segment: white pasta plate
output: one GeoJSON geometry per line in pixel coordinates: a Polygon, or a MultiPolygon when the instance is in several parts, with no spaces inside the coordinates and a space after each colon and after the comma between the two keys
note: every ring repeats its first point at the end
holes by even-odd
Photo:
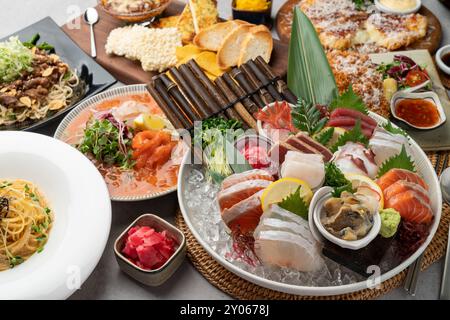
{"type": "Polygon", "coordinates": [[[0,132],[0,179],[23,179],[31,182],[42,192],[54,214],[53,224],[43,251],[32,255],[29,259],[11,269],[0,271],[0,299],[65,299],[78,290],[94,269],[103,253],[109,235],[111,223],[111,204],[107,188],[100,174],[92,163],[78,151],[66,144],[53,138],[38,134],[23,132],[0,132]]]}
{"type": "MultiPolygon", "coordinates": [[[[212,257],[229,271],[248,281],[266,288],[291,294],[314,296],[320,296],[344,294],[366,289],[373,283],[357,277],[354,281],[343,281],[338,283],[330,281],[330,284],[320,285],[313,282],[302,283],[304,277],[296,275],[289,271],[284,271],[288,276],[280,276],[275,273],[259,272],[257,268],[249,268],[245,263],[230,259],[230,243],[221,238],[226,235],[220,226],[221,222],[220,213],[213,197],[215,190],[213,186],[199,183],[201,178],[202,166],[189,164],[187,155],[181,167],[178,184],[178,197],[182,214],[187,225],[196,239],[208,253],[212,257]],[[210,198],[209,212],[202,212],[197,205],[194,190],[204,194],[204,199],[210,198]],[[214,228],[218,228],[218,232],[214,233],[214,228]]],[[[382,282],[388,280],[401,272],[416,260],[424,251],[431,241],[438,227],[440,221],[442,208],[442,197],[437,176],[432,165],[427,156],[415,141],[411,140],[411,155],[414,160],[418,172],[429,186],[429,192],[434,219],[431,225],[429,234],[425,241],[409,258],[389,268],[382,273],[379,279],[382,282]]],[[[376,120],[380,125],[387,120],[371,112],[370,116],[376,120]]]]}

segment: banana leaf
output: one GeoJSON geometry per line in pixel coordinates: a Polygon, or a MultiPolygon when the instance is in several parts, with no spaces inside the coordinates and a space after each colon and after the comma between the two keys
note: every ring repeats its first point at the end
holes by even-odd
{"type": "Polygon", "coordinates": [[[315,29],[308,17],[297,7],[294,10],[294,16],[289,47],[288,68],[288,87],[297,97],[302,98],[307,102],[318,104],[329,105],[334,98],[338,96],[338,91],[333,73],[328,62],[326,55],[318,37],[315,29]]]}

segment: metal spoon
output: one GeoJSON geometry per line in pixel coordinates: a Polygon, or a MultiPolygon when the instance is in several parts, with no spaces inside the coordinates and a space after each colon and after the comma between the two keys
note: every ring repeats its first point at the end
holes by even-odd
{"type": "MultiPolygon", "coordinates": [[[[450,246],[448,241],[444,265],[443,275],[441,285],[440,300],[450,300],[450,246]]],[[[450,204],[450,168],[446,168],[442,173],[440,177],[440,184],[442,192],[443,200],[448,204],[450,204]]],[[[450,239],[450,229],[449,231],[449,241],[450,239]]]]}
{"type": "Polygon", "coordinates": [[[91,52],[91,56],[95,59],[97,54],[96,52],[96,48],[94,30],[94,25],[98,22],[99,18],[99,17],[98,13],[96,9],[92,7],[89,8],[85,10],[84,19],[86,23],[90,25],[90,32],[91,52]]]}

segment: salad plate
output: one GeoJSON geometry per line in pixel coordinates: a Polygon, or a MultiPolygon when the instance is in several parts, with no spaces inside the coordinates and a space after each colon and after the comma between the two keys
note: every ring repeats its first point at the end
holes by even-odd
{"type": "MultiPolygon", "coordinates": [[[[200,244],[214,259],[228,270],[248,281],[266,288],[291,294],[319,296],[344,294],[370,288],[372,281],[369,275],[361,276],[361,273],[350,270],[351,266],[343,265],[328,258],[331,255],[326,255],[326,268],[318,272],[297,271],[294,263],[289,267],[280,267],[272,264],[266,265],[267,258],[261,248],[264,244],[259,240],[257,252],[260,259],[256,264],[244,254],[236,254],[236,249],[240,244],[234,234],[230,234],[227,224],[226,212],[221,213],[216,199],[222,188],[230,188],[208,182],[206,170],[203,165],[195,164],[189,164],[189,158],[186,154],[180,169],[180,176],[178,184],[178,198],[183,217],[190,230],[200,244]]],[[[417,172],[426,184],[433,217],[430,223],[428,232],[421,245],[403,260],[391,262],[389,256],[380,262],[381,275],[379,280],[383,282],[397,275],[415,261],[424,251],[431,241],[438,227],[442,209],[442,198],[437,176],[432,165],[424,152],[414,140],[409,139],[408,153],[414,162],[417,172]]],[[[370,116],[380,126],[386,125],[387,120],[371,112],[370,116]]],[[[323,238],[315,223],[313,228],[309,228],[314,238],[323,238]]],[[[260,234],[268,227],[259,225],[255,231],[255,235],[260,234]]],[[[264,210],[262,221],[268,219],[270,215],[283,214],[270,212],[268,217],[264,210]]],[[[299,216],[289,219],[299,221],[299,216]]],[[[308,221],[306,225],[311,225],[313,221],[308,221]]],[[[277,251],[273,251],[273,255],[278,256],[277,251]]],[[[311,267],[302,264],[302,268],[311,267]]],[[[275,185],[281,180],[271,183],[275,185]]],[[[269,185],[268,189],[276,188],[269,185]]],[[[321,193],[323,188],[316,192],[321,193]]],[[[338,250],[349,250],[342,248],[338,250]]],[[[351,261],[347,256],[346,260],[351,261]]]]}

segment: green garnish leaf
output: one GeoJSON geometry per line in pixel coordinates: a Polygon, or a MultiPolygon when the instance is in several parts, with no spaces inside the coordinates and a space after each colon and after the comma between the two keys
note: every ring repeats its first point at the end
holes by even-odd
{"type": "Polygon", "coordinates": [[[332,138],[334,133],[335,128],[333,127],[329,127],[317,134],[314,138],[316,141],[325,146],[332,138]]]}
{"type": "Polygon", "coordinates": [[[37,253],[41,253],[44,249],[44,247],[43,246],[39,247],[36,251],[37,253]]]}
{"type": "Polygon", "coordinates": [[[312,103],[307,103],[304,99],[299,98],[296,106],[292,108],[292,119],[294,126],[300,130],[305,132],[312,136],[322,130],[326,124],[329,118],[322,117],[320,110],[312,103]]]}
{"type": "Polygon", "coordinates": [[[345,176],[342,172],[333,162],[325,163],[325,185],[332,187],[334,189],[332,195],[334,197],[339,197],[343,191],[353,192],[353,190],[351,182],[345,178],[345,176]]]}
{"type": "Polygon", "coordinates": [[[409,155],[407,154],[405,146],[403,144],[401,152],[397,155],[390,158],[383,163],[380,167],[378,173],[378,177],[382,176],[390,170],[395,168],[398,169],[403,169],[408,170],[412,172],[416,172],[416,169],[413,161],[409,155]]]}
{"type": "Polygon", "coordinates": [[[277,204],[282,208],[293,213],[298,215],[302,217],[303,219],[308,220],[308,206],[303,199],[300,194],[301,187],[299,187],[295,192],[289,195],[281,201],[281,202],[277,204]]]}
{"type": "Polygon", "coordinates": [[[352,109],[360,112],[367,115],[369,114],[367,107],[364,102],[359,95],[354,92],[351,83],[347,90],[332,101],[330,105],[329,110],[331,111],[337,108],[341,108],[352,109]]]}
{"type": "Polygon", "coordinates": [[[354,4],[355,4],[355,8],[358,10],[362,10],[364,9],[366,5],[366,1],[370,2],[368,3],[373,3],[373,0],[353,0],[354,4]]]}
{"type": "Polygon", "coordinates": [[[120,143],[119,129],[106,119],[101,120],[93,120],[89,121],[85,130],[83,139],[77,147],[83,154],[90,154],[95,157],[96,160],[111,165],[117,165],[124,169],[131,169],[134,165],[134,161],[132,159],[131,140],[127,139],[122,139],[126,149],[125,153],[120,146],[121,142],[120,143]]]}
{"type": "Polygon", "coordinates": [[[15,257],[11,257],[9,261],[10,263],[10,268],[13,268],[18,265],[24,262],[24,259],[22,257],[18,256],[13,256],[15,257]]]}
{"type": "Polygon", "coordinates": [[[363,133],[361,129],[361,121],[362,120],[358,119],[355,124],[355,125],[351,130],[347,131],[339,137],[337,141],[331,148],[332,153],[337,151],[339,147],[344,145],[348,142],[358,142],[366,146],[367,147],[369,140],[363,133]]]}
{"type": "Polygon", "coordinates": [[[388,120],[387,123],[382,126],[385,130],[393,134],[399,134],[404,136],[408,138],[409,138],[409,135],[402,129],[398,127],[394,127],[392,124],[392,122],[388,120]]]}

